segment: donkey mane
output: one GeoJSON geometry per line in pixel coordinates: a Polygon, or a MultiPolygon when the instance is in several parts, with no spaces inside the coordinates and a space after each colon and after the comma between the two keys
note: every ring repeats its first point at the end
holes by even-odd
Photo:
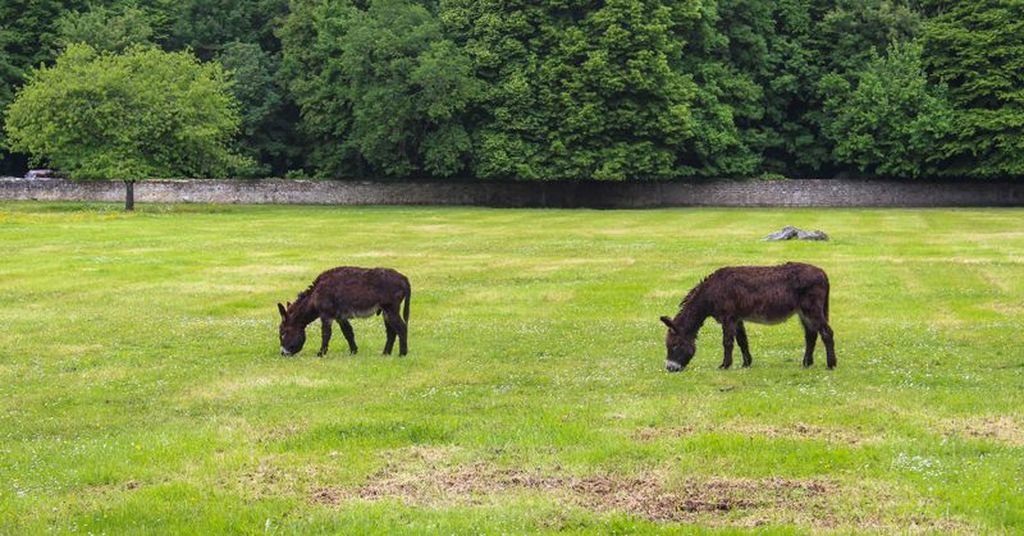
{"type": "Polygon", "coordinates": [[[296,302],[303,300],[309,296],[313,290],[313,289],[315,285],[310,285],[310,287],[305,290],[300,292],[297,296],[296,298],[296,302]]]}
{"type": "Polygon", "coordinates": [[[684,309],[686,305],[692,302],[697,293],[703,286],[707,280],[709,276],[705,276],[705,277],[701,279],[699,283],[689,290],[689,291],[682,300],[679,305],[679,309],[684,309]]]}
{"type": "Polygon", "coordinates": [[[320,274],[309,286],[308,288],[302,291],[297,295],[294,303],[290,304],[289,310],[298,304],[304,302],[308,298],[309,298],[313,291],[321,281],[323,274],[320,274]]]}

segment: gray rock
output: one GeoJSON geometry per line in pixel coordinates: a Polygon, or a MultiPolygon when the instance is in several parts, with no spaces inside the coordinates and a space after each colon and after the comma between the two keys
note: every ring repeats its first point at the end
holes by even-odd
{"type": "Polygon", "coordinates": [[[784,228],[765,237],[763,240],[770,241],[789,240],[793,239],[804,240],[808,240],[825,241],[829,240],[827,234],[819,230],[806,231],[792,226],[785,226],[784,228]]]}

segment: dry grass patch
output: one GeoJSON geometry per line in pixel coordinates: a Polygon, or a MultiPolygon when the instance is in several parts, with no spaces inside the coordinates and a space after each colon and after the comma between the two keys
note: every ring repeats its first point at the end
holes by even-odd
{"type": "MultiPolygon", "coordinates": [[[[654,474],[634,476],[605,475],[576,476],[554,475],[518,469],[498,468],[481,462],[472,465],[443,468],[431,467],[421,471],[407,472],[389,466],[370,476],[366,483],[354,489],[324,487],[313,490],[308,499],[313,503],[333,505],[359,500],[397,500],[410,505],[441,508],[453,505],[482,504],[494,495],[514,493],[538,493],[548,495],[568,504],[602,513],[622,512],[651,521],[664,522],[696,521],[718,523],[755,525],[785,516],[786,511],[814,511],[828,508],[827,498],[838,490],[835,484],[822,480],[802,480],[778,478],[762,479],[692,478],[670,487],[661,476],[654,474]]],[[[819,523],[833,523],[826,517],[817,517],[819,523]]]]}
{"type": "Polygon", "coordinates": [[[306,388],[314,388],[326,386],[330,384],[327,380],[310,378],[301,376],[266,376],[260,376],[239,378],[235,379],[226,379],[198,386],[188,392],[185,396],[189,399],[197,398],[210,400],[215,399],[227,399],[238,395],[272,387],[295,386],[306,388]]]}
{"type": "Polygon", "coordinates": [[[989,416],[983,417],[954,419],[946,422],[944,427],[946,435],[952,435],[974,439],[982,439],[1004,443],[1014,447],[1024,446],[1024,427],[1019,419],[1008,416],[989,416]]]}
{"type": "Polygon", "coordinates": [[[665,428],[645,427],[637,429],[633,434],[634,439],[645,442],[653,441],[663,438],[677,438],[706,433],[718,433],[733,434],[772,439],[820,440],[835,444],[855,445],[878,443],[883,439],[875,435],[865,434],[855,430],[828,428],[799,422],[782,425],[774,425],[733,421],[710,427],[685,426],[665,428]]]}
{"type": "Polygon", "coordinates": [[[543,298],[545,302],[561,303],[568,302],[576,298],[576,292],[569,290],[560,290],[543,293],[543,298]]]}
{"type": "MultiPolygon", "coordinates": [[[[236,265],[230,266],[217,266],[209,268],[209,272],[221,274],[240,274],[252,278],[258,276],[263,276],[276,274],[295,275],[309,274],[312,271],[308,265],[270,264],[270,263],[265,264],[236,265]]],[[[316,273],[311,276],[315,277],[316,273]]]]}
{"type": "Polygon", "coordinates": [[[630,476],[606,474],[579,476],[552,474],[540,471],[498,467],[481,462],[461,466],[439,467],[432,465],[412,471],[398,469],[407,465],[392,463],[371,475],[363,485],[354,488],[318,487],[307,495],[309,503],[334,506],[361,501],[395,500],[410,506],[442,509],[454,506],[489,505],[502,502],[509,494],[540,494],[565,505],[601,514],[622,513],[657,523],[693,523],[713,527],[753,528],[768,525],[793,525],[809,528],[814,532],[840,531],[898,533],[972,533],[978,529],[957,518],[935,518],[920,514],[901,513],[899,495],[886,484],[863,483],[848,485],[825,479],[689,477],[679,481],[670,481],[661,473],[648,473],[630,476]],[[862,502],[870,495],[872,503],[862,502]]]}

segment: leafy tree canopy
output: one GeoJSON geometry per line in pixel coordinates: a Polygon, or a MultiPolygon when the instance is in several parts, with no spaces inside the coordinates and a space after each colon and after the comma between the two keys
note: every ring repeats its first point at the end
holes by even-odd
{"type": "Polygon", "coordinates": [[[945,138],[941,146],[944,163],[943,173],[956,176],[1024,176],[1024,2],[1017,0],[980,0],[975,2],[952,2],[926,23],[923,32],[925,64],[932,80],[947,85],[955,112],[953,133],[945,138]]]}
{"type": "Polygon", "coordinates": [[[944,86],[929,85],[923,66],[920,46],[915,44],[893,44],[885,57],[874,57],[857,77],[856,87],[852,87],[843,77],[833,73],[822,84],[831,93],[825,102],[825,113],[829,118],[825,131],[835,145],[834,156],[840,162],[854,164],[864,173],[896,177],[913,177],[938,174],[941,170],[935,165],[941,158],[939,151],[940,141],[953,132],[953,112],[944,86]]]}
{"type": "Polygon", "coordinates": [[[286,62],[293,92],[302,109],[305,130],[317,142],[314,157],[323,172],[336,176],[358,176],[368,174],[391,176],[421,175],[448,176],[463,172],[471,141],[462,121],[468,106],[478,97],[480,84],[473,78],[469,61],[455,44],[443,37],[438,19],[427,8],[405,0],[376,0],[366,10],[350,2],[316,3],[293,3],[293,16],[282,32],[286,62]]]}
{"type": "Polygon", "coordinates": [[[73,11],[65,14],[57,22],[57,45],[64,48],[73,43],[86,43],[98,51],[121,52],[136,44],[152,44],[156,37],[151,20],[152,15],[134,5],[128,4],[115,9],[98,5],[84,12],[73,11]]]}
{"type": "Polygon", "coordinates": [[[133,46],[122,54],[100,53],[87,44],[71,44],[58,58],[54,66],[34,69],[6,112],[6,128],[11,148],[31,154],[35,161],[59,168],[73,178],[130,180],[175,177],[220,177],[245,164],[243,160],[229,150],[231,137],[238,130],[239,116],[224,73],[218,63],[201,64],[189,52],[166,53],[152,47],[133,46]]]}

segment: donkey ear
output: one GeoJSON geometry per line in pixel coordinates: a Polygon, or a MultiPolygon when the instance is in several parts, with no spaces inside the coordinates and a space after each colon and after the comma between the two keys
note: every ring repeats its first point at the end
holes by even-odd
{"type": "Polygon", "coordinates": [[[660,319],[669,329],[669,330],[673,332],[677,332],[677,329],[670,318],[666,316],[661,316],[660,319]]]}
{"type": "Polygon", "coordinates": [[[283,318],[287,318],[287,313],[286,309],[282,304],[278,303],[277,304],[277,305],[279,312],[282,317],[283,318]]]}

